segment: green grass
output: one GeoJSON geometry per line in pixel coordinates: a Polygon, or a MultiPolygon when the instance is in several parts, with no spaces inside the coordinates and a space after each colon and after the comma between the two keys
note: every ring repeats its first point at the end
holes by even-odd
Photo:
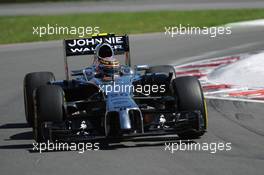
{"type": "Polygon", "coordinates": [[[91,27],[100,26],[100,32],[104,32],[122,34],[126,33],[129,34],[156,32],[164,32],[164,26],[177,26],[180,24],[201,27],[206,27],[222,25],[227,23],[248,20],[264,18],[264,9],[242,9],[240,10],[210,10],[188,11],[164,11],[142,12],[134,12],[124,13],[118,12],[112,13],[95,13],[63,15],[37,16],[18,16],[0,17],[0,44],[37,41],[79,37],[75,35],[48,35],[41,37],[37,35],[33,35],[33,26],[46,26],[49,24],[55,26],[73,26],[77,27],[82,26],[93,26],[91,27]]]}

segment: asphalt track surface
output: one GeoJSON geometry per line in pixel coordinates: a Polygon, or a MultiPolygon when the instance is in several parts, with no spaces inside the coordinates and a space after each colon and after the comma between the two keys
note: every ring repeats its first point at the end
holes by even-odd
{"type": "Polygon", "coordinates": [[[95,2],[93,1],[69,2],[43,3],[37,3],[15,4],[0,4],[0,16],[9,15],[40,15],[55,14],[78,13],[87,12],[91,13],[96,12],[110,12],[121,11],[125,12],[132,11],[161,10],[185,10],[218,9],[226,9],[249,8],[264,8],[264,0],[161,0],[105,0],[95,2]]]}
{"type": "MultiPolygon", "coordinates": [[[[264,135],[263,104],[244,103],[228,101],[208,101],[209,121],[209,128],[207,133],[200,139],[194,141],[199,143],[226,142],[232,142],[232,151],[219,151],[213,154],[208,151],[175,151],[173,155],[168,151],[164,151],[164,140],[155,140],[132,142],[110,145],[109,149],[97,151],[87,151],[81,154],[75,151],[61,151],[40,153],[32,152],[32,133],[25,123],[25,119],[23,106],[22,87],[23,77],[27,72],[45,70],[54,72],[58,79],[63,78],[63,58],[62,45],[60,41],[34,43],[0,46],[0,77],[1,81],[0,92],[0,109],[1,113],[0,128],[0,163],[1,175],[9,175],[18,174],[22,175],[39,174],[52,174],[56,175],[67,174],[99,174],[124,174],[128,175],[143,174],[147,175],[162,174],[170,175],[174,174],[191,175],[196,174],[221,175],[225,174],[254,175],[263,175],[264,169],[264,135]]],[[[134,64],[175,64],[193,60],[255,51],[264,49],[264,28],[245,28],[234,30],[232,35],[213,38],[206,36],[179,36],[175,38],[165,37],[162,33],[131,36],[132,59],[134,64]]],[[[75,65],[80,64],[80,60],[76,58],[75,65]]],[[[171,142],[178,142],[177,137],[171,142]]]]}

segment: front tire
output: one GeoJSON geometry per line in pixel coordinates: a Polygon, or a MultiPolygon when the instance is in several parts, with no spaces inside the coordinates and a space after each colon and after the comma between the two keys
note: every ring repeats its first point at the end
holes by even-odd
{"type": "MultiPolygon", "coordinates": [[[[200,111],[203,118],[203,128],[195,128],[194,127],[195,131],[192,130],[181,133],[178,134],[180,138],[188,139],[192,139],[197,138],[203,135],[205,132],[207,128],[207,113],[206,104],[201,86],[199,80],[195,77],[187,76],[189,77],[181,77],[177,78],[172,81],[172,84],[177,101],[178,112],[179,111],[200,111]]],[[[197,120],[196,126],[199,126],[199,120],[197,120]]]]}
{"type": "Polygon", "coordinates": [[[23,87],[24,95],[24,103],[26,119],[27,123],[31,126],[33,126],[34,122],[34,116],[35,110],[34,112],[33,94],[34,90],[39,87],[43,85],[46,85],[48,82],[56,80],[52,72],[34,72],[33,73],[29,73],[25,76],[24,81],[24,89],[23,87]]]}
{"type": "Polygon", "coordinates": [[[50,85],[45,85],[38,88],[37,89],[35,93],[35,100],[36,104],[35,107],[36,113],[34,123],[33,131],[35,140],[38,142],[46,141],[49,137],[47,135],[44,131],[44,127],[43,126],[44,122],[59,123],[63,121],[65,111],[64,108],[64,97],[63,90],[60,86],[50,85]]]}

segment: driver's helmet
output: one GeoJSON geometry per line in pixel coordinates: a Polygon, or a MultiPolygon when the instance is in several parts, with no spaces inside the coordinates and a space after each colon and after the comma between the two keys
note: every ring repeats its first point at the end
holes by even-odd
{"type": "Polygon", "coordinates": [[[120,70],[120,64],[118,60],[114,57],[114,52],[112,48],[109,44],[105,43],[104,44],[100,44],[96,47],[95,51],[95,55],[97,59],[98,64],[97,68],[99,73],[104,76],[109,77],[113,77],[114,75],[118,75],[120,70]]]}

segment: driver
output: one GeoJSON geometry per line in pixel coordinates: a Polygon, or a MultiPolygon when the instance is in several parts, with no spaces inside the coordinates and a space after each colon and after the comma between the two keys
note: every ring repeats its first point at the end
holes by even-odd
{"type": "Polygon", "coordinates": [[[97,73],[105,79],[110,78],[110,79],[116,77],[114,76],[119,76],[120,70],[120,64],[118,60],[114,57],[114,52],[111,46],[112,45],[110,45],[106,43],[102,43],[104,44],[99,44],[95,49],[95,55],[97,63],[97,73]]]}

